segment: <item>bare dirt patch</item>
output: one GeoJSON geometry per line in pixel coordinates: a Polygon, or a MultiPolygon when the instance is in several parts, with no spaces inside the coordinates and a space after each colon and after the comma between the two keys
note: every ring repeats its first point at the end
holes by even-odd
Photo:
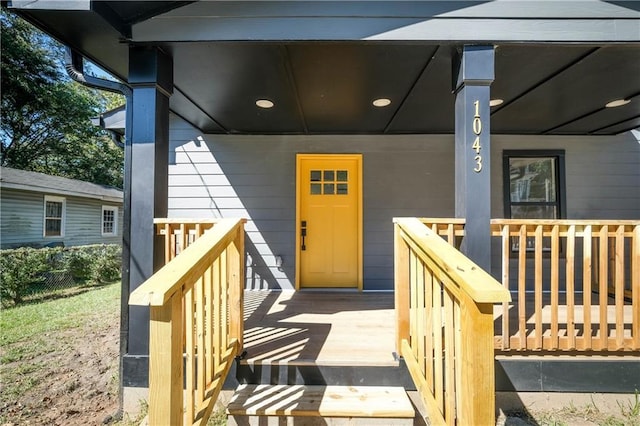
{"type": "Polygon", "coordinates": [[[2,390],[0,398],[0,425],[97,425],[111,422],[118,410],[119,303],[113,290],[101,296],[106,298],[103,309],[98,308],[88,313],[71,313],[63,311],[60,315],[75,316],[70,326],[46,332],[4,345],[0,349],[4,361],[1,367],[2,379],[2,390]]]}

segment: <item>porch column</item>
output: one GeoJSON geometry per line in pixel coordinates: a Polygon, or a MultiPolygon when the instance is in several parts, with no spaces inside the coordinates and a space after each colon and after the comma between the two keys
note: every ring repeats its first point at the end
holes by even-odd
{"type": "Polygon", "coordinates": [[[133,90],[130,121],[127,125],[131,125],[131,140],[126,140],[125,183],[125,223],[123,241],[124,259],[123,272],[123,311],[122,320],[129,328],[122,328],[127,347],[122,347],[124,386],[147,384],[135,382],[146,381],[146,369],[137,367],[147,363],[149,339],[149,315],[148,308],[127,305],[128,294],[139,286],[161,266],[163,244],[156,242],[153,221],[154,217],[166,217],[168,200],[169,99],[173,90],[173,66],[171,58],[155,47],[145,47],[131,46],[129,60],[129,83],[133,90]]]}
{"type": "Polygon", "coordinates": [[[490,201],[490,113],[489,108],[490,86],[494,78],[494,46],[473,46],[467,45],[457,51],[453,59],[453,89],[456,97],[455,104],[455,214],[457,218],[466,218],[465,236],[460,250],[486,271],[491,272],[490,227],[491,206],[490,201]]]}

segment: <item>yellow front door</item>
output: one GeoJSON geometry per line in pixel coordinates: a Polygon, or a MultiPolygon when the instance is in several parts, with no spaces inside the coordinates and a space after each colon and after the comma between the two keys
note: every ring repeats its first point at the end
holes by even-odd
{"type": "Polygon", "coordinates": [[[361,288],[361,155],[318,155],[300,154],[297,158],[298,217],[297,229],[298,233],[299,288],[361,288]]]}

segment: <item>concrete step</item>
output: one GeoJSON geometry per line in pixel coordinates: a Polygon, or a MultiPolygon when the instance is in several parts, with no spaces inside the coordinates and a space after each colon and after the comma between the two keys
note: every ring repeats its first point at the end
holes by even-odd
{"type": "Polygon", "coordinates": [[[307,425],[311,426],[320,425],[344,426],[349,425],[370,425],[407,426],[412,425],[415,414],[413,406],[404,389],[400,387],[374,386],[325,386],[291,385],[240,385],[226,408],[229,418],[229,425],[247,426],[252,425],[307,425]]]}

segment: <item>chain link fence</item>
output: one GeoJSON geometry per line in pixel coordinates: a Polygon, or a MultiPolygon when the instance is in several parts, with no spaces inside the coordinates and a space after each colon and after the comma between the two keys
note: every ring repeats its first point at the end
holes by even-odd
{"type": "Polygon", "coordinates": [[[120,279],[121,265],[121,245],[110,245],[92,245],[64,248],[60,247],[35,249],[36,248],[24,248],[0,250],[0,299],[4,307],[16,305],[34,299],[42,299],[68,289],[111,282],[120,279]]]}

